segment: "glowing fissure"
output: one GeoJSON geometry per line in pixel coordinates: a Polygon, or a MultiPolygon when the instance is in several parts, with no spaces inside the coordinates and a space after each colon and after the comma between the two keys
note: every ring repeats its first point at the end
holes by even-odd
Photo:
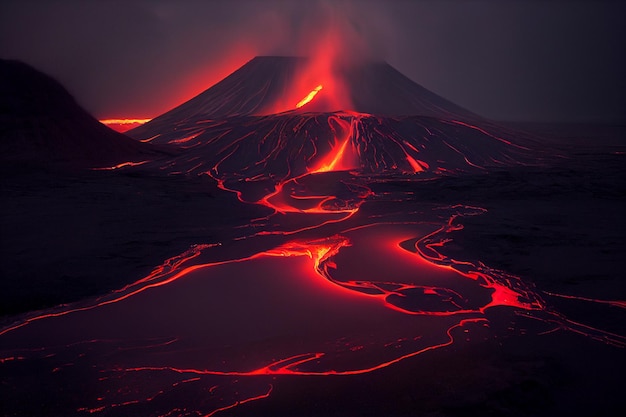
{"type": "MultiPolygon", "coordinates": [[[[290,191],[297,187],[300,180],[312,174],[351,170],[357,167],[356,161],[357,157],[353,149],[352,138],[357,135],[360,117],[357,113],[346,117],[335,116],[329,117],[327,121],[329,129],[332,133],[332,141],[329,151],[323,156],[314,155],[311,162],[312,168],[308,168],[302,173],[289,176],[285,179],[276,181],[272,191],[257,200],[249,200],[244,197],[243,192],[227,184],[221,173],[220,166],[232,157],[237,148],[233,147],[231,151],[225,153],[209,171],[203,172],[216,180],[219,188],[235,193],[240,202],[260,204],[273,209],[278,213],[338,214],[347,214],[343,218],[334,222],[345,220],[357,211],[358,207],[365,199],[370,192],[360,193],[355,206],[348,208],[331,208],[330,203],[338,198],[333,195],[300,195],[290,191]],[[308,204],[302,203],[308,200],[308,204]]],[[[247,178],[243,181],[250,182],[266,179],[266,174],[259,174],[252,178],[247,178]]],[[[268,162],[270,157],[274,157],[273,152],[260,162],[268,162]]],[[[192,166],[188,172],[196,168],[192,166]]],[[[269,132],[264,138],[268,138],[269,132]]],[[[272,131],[271,133],[280,134],[272,131]]]]}
{"type": "Polygon", "coordinates": [[[309,93],[300,101],[296,104],[296,108],[300,108],[307,104],[308,103],[323,89],[323,85],[319,85],[316,87],[309,93]]]}
{"type": "Polygon", "coordinates": [[[216,409],[208,414],[203,417],[210,417],[222,411],[224,411],[249,402],[258,400],[268,398],[273,390],[273,385],[270,384],[267,392],[263,394],[256,396],[251,397],[241,400],[229,405],[216,409]]]}
{"type": "Polygon", "coordinates": [[[335,170],[341,166],[340,162],[341,162],[345,152],[347,146],[350,142],[350,137],[347,137],[343,142],[334,148],[328,156],[324,158],[324,160],[319,167],[312,170],[311,173],[329,172],[335,170]]]}
{"type": "MultiPolygon", "coordinates": [[[[203,250],[217,245],[217,243],[212,245],[195,245],[187,251],[182,254],[169,259],[147,276],[135,282],[104,296],[89,300],[84,303],[78,303],[70,305],[63,305],[49,311],[41,312],[37,312],[33,315],[27,315],[18,322],[0,329],[0,336],[9,332],[13,331],[36,321],[44,319],[64,316],[73,313],[91,310],[103,306],[119,302],[148,289],[158,287],[172,282],[190,272],[207,265],[195,265],[183,268],[184,265],[201,254],[203,250]]],[[[218,265],[230,262],[242,261],[236,260],[234,261],[225,261],[213,263],[218,265]]]]}
{"type": "Polygon", "coordinates": [[[422,172],[426,169],[428,169],[428,165],[424,163],[421,163],[416,160],[412,157],[408,155],[407,156],[407,160],[413,169],[415,173],[422,172]]]}
{"type": "Polygon", "coordinates": [[[352,139],[356,134],[360,120],[360,117],[351,117],[349,121],[343,119],[338,117],[333,117],[328,120],[329,126],[334,135],[335,142],[331,150],[322,160],[317,167],[310,170],[309,173],[318,173],[342,170],[348,170],[356,168],[354,161],[355,157],[347,154],[348,146],[352,144],[352,139]]]}
{"type": "Polygon", "coordinates": [[[188,142],[195,138],[202,133],[204,133],[201,131],[199,132],[193,133],[187,136],[180,138],[174,139],[167,143],[172,144],[180,144],[188,142]]]}
{"type": "Polygon", "coordinates": [[[157,162],[158,168],[170,174],[210,175],[225,189],[233,190],[243,202],[259,202],[264,199],[254,192],[254,198],[249,196],[255,182],[264,185],[271,181],[277,191],[283,185],[312,173],[351,171],[359,174],[384,173],[417,174],[421,176],[436,176],[478,171],[486,173],[486,167],[521,165],[528,164],[530,154],[499,140],[501,136],[465,123],[456,123],[410,116],[388,118],[350,111],[331,113],[288,113],[267,117],[252,117],[217,120],[187,121],[174,127],[172,131],[145,139],[158,144],[178,145],[182,152],[165,163],[157,162]],[[458,140],[459,129],[468,140],[458,140]],[[482,152],[472,151],[469,142],[482,152]]]}
{"type": "Polygon", "coordinates": [[[527,150],[529,148],[520,146],[493,134],[488,132],[485,130],[477,126],[464,122],[456,120],[451,120],[450,123],[463,126],[472,129],[476,130],[483,134],[491,137],[508,145],[521,148],[527,150]]]}
{"type": "Polygon", "coordinates": [[[116,165],[108,167],[91,168],[93,169],[91,170],[115,170],[127,167],[139,166],[147,163],[151,161],[143,161],[135,162],[131,161],[120,163],[116,165]]]}
{"type": "Polygon", "coordinates": [[[574,300],[577,300],[589,302],[601,304],[605,304],[610,305],[614,307],[622,308],[626,309],[626,300],[604,300],[596,299],[585,297],[569,295],[559,294],[547,291],[543,291],[545,294],[556,297],[574,300]]]}

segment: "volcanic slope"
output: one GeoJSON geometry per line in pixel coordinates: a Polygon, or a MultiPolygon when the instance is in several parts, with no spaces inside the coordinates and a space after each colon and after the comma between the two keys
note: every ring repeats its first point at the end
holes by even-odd
{"type": "Polygon", "coordinates": [[[50,77],[19,61],[7,60],[0,60],[0,157],[3,162],[2,166],[9,169],[31,167],[82,168],[105,167],[129,161],[139,161],[155,157],[157,153],[152,145],[142,144],[112,130],[100,123],[79,105],[63,86],[50,77]]]}
{"type": "Polygon", "coordinates": [[[332,112],[346,110],[384,116],[414,115],[461,120],[481,120],[479,116],[439,96],[414,82],[385,62],[364,63],[334,70],[316,70],[310,58],[282,56],[260,56],[254,58],[224,79],[195,97],[132,131],[133,138],[147,139],[157,134],[163,134],[170,129],[187,124],[236,116],[267,115],[276,110],[276,104],[288,96],[293,96],[293,106],[287,105],[284,110],[291,110],[308,93],[321,84],[322,89],[315,99],[301,111],[332,112]],[[328,95],[337,95],[341,89],[345,96],[339,103],[335,100],[328,100],[328,95]],[[332,86],[325,85],[325,81],[332,81],[332,86]]]}
{"type": "Polygon", "coordinates": [[[333,74],[333,88],[324,88],[324,75],[310,85],[310,95],[300,94],[287,111],[267,114],[264,109],[276,108],[271,104],[292,96],[302,73],[307,73],[308,59],[288,57],[257,57],[214,86],[194,98],[127,134],[141,141],[178,146],[181,152],[166,162],[161,161],[161,169],[168,173],[207,174],[225,183],[260,182],[277,184],[306,174],[333,171],[350,171],[365,174],[414,174],[447,175],[470,171],[484,171],[490,168],[537,163],[538,153],[531,151],[533,140],[482,118],[442,98],[413,82],[386,63],[368,63],[333,74]],[[344,103],[349,108],[332,108],[335,103],[344,103]],[[299,100],[306,97],[311,100],[300,106],[299,100]],[[336,97],[340,92],[347,93],[350,98],[336,97]]]}

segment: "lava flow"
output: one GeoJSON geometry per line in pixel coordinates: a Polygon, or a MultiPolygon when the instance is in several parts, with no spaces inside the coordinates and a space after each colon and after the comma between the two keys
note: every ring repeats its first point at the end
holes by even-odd
{"type": "MultiPolygon", "coordinates": [[[[298,84],[284,78],[302,65],[299,59],[255,59],[208,91],[131,132],[136,139],[166,147],[171,151],[156,159],[106,166],[107,174],[132,173],[128,178],[203,179],[194,191],[204,195],[209,182],[222,214],[233,211],[223,218],[207,209],[203,216],[220,219],[210,228],[176,230],[168,236],[197,244],[164,262],[143,278],[105,295],[22,316],[0,328],[0,362],[10,391],[12,378],[36,378],[49,388],[50,404],[58,415],[213,415],[255,405],[280,395],[309,396],[308,388],[318,382],[395,371],[404,366],[414,380],[433,359],[436,366],[469,344],[479,350],[494,340],[531,333],[545,335],[563,331],[595,339],[614,346],[626,347],[626,337],[569,319],[552,308],[541,294],[558,297],[506,272],[492,268],[477,260],[451,256],[447,252],[466,217],[483,215],[487,209],[457,203],[455,194],[438,203],[422,198],[419,185],[449,176],[475,175],[539,163],[524,137],[517,144],[506,129],[486,122],[397,75],[388,65],[371,65],[362,72],[379,74],[388,86],[404,86],[395,90],[410,113],[398,113],[389,96],[366,100],[374,87],[351,90],[354,108],[329,113],[293,111],[293,106],[279,114],[260,114],[277,100],[285,85],[298,84]]],[[[295,105],[304,110],[334,90],[324,81],[295,105]]],[[[623,301],[610,301],[607,305],[623,307],[623,301]]]]}
{"type": "MultiPolygon", "coordinates": [[[[477,263],[453,259],[438,251],[450,241],[450,234],[460,229],[459,218],[483,213],[476,207],[456,206],[440,209],[448,218],[445,222],[426,212],[420,221],[394,220],[392,216],[358,216],[331,226],[338,233],[325,237],[310,239],[287,237],[283,244],[243,257],[224,256],[221,245],[202,245],[168,261],[141,280],[99,299],[26,318],[2,331],[0,350],[9,365],[41,360],[52,371],[50,378],[62,378],[83,362],[97,363],[98,377],[91,389],[98,393],[96,398],[84,398],[75,411],[123,415],[132,410],[169,416],[191,407],[198,415],[209,415],[269,396],[281,383],[280,376],[340,376],[361,375],[387,368],[471,338],[478,340],[493,337],[503,330],[490,327],[490,309],[507,307],[537,321],[537,332],[568,330],[616,345],[626,346],[626,338],[571,321],[550,310],[537,292],[519,278],[477,263]],[[367,331],[369,322],[379,323],[375,333],[367,331]],[[283,337],[295,333],[299,338],[283,337]],[[171,404],[162,409],[160,403],[171,404]]],[[[262,235],[249,235],[230,243],[228,253],[239,253],[233,244],[244,246],[249,239],[261,243],[262,235]]],[[[328,224],[307,231],[322,231],[328,224]]]]}
{"type": "Polygon", "coordinates": [[[320,91],[323,89],[323,85],[319,85],[312,90],[309,94],[296,104],[296,108],[300,108],[311,101],[318,93],[320,91]]]}

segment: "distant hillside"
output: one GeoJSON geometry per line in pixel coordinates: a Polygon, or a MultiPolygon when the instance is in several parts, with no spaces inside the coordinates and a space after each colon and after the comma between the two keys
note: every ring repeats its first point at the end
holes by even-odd
{"type": "Polygon", "coordinates": [[[81,107],[61,84],[50,77],[21,62],[9,60],[0,60],[0,160],[6,169],[16,166],[35,167],[87,168],[108,166],[127,161],[145,160],[155,153],[154,148],[135,141],[104,126],[81,107]]]}

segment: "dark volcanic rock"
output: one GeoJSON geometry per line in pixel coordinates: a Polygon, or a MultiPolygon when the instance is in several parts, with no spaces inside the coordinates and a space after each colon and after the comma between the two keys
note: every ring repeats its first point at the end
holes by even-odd
{"type": "Polygon", "coordinates": [[[50,77],[21,62],[9,60],[0,60],[0,157],[5,167],[12,169],[18,166],[44,167],[85,168],[108,166],[127,161],[136,161],[149,159],[149,155],[156,153],[152,147],[135,141],[106,127],[100,123],[80,106],[61,84],[50,77]]]}

